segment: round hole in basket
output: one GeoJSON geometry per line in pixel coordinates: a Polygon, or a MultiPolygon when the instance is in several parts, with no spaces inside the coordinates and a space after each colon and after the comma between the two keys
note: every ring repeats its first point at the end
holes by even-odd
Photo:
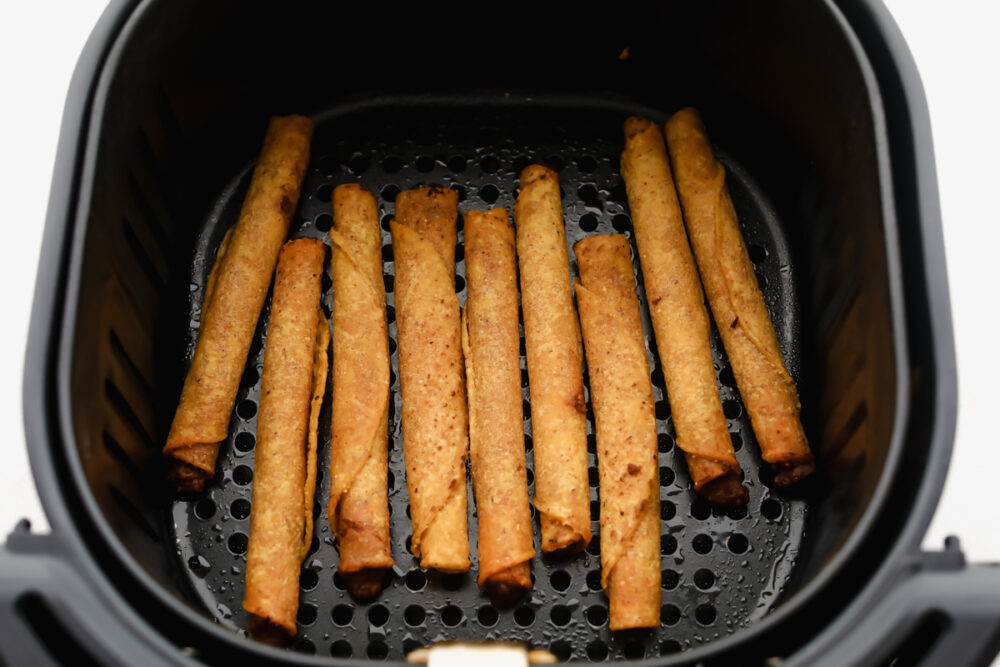
{"type": "Polygon", "coordinates": [[[749,545],[747,538],[743,535],[738,533],[734,533],[727,538],[727,545],[730,551],[737,554],[743,553],[748,549],[749,545]]]}
{"type": "Polygon", "coordinates": [[[572,646],[567,640],[556,640],[550,645],[549,649],[556,657],[558,661],[563,662],[567,661],[570,657],[572,653],[572,646]]]}
{"type": "Polygon", "coordinates": [[[766,498],[761,504],[760,513],[767,519],[771,521],[776,521],[781,517],[782,511],[781,503],[773,498],[766,498]]]}
{"type": "Polygon", "coordinates": [[[426,587],[427,581],[425,573],[420,570],[413,570],[405,576],[405,582],[407,589],[413,592],[417,592],[421,591],[426,587]]]}
{"type": "Polygon", "coordinates": [[[406,624],[412,627],[419,626],[423,624],[426,617],[426,612],[423,606],[418,604],[413,604],[406,607],[403,618],[406,624]]]}
{"type": "Polygon", "coordinates": [[[627,660],[639,660],[645,657],[645,648],[643,644],[637,641],[634,641],[627,643],[623,649],[623,654],[627,660]]]}
{"type": "Polygon", "coordinates": [[[584,173],[592,173],[597,167],[597,162],[591,155],[582,155],[577,158],[576,163],[579,170],[584,173]]]}
{"type": "Polygon", "coordinates": [[[257,412],[257,403],[251,400],[244,400],[239,403],[236,410],[238,415],[244,420],[248,420],[254,417],[257,412]]]}
{"type": "Polygon", "coordinates": [[[343,658],[347,658],[351,657],[353,653],[351,644],[345,640],[335,640],[330,647],[330,653],[332,657],[343,658]]]}
{"type": "Polygon", "coordinates": [[[484,627],[492,627],[496,625],[499,619],[499,613],[497,609],[491,605],[486,605],[481,607],[477,611],[477,619],[480,625],[484,627]]]}
{"type": "Polygon", "coordinates": [[[486,155],[480,162],[480,166],[483,171],[491,174],[496,172],[499,170],[500,166],[499,160],[493,155],[486,155]]]}
{"type": "Polygon", "coordinates": [[[382,627],[389,620],[390,614],[389,610],[384,605],[376,604],[369,608],[367,616],[370,624],[375,627],[382,627]]]}
{"type": "Polygon", "coordinates": [[[715,621],[717,614],[715,607],[709,603],[704,603],[697,606],[695,612],[695,617],[698,623],[705,626],[711,626],[715,621]]]}
{"type": "Polygon", "coordinates": [[[564,570],[555,570],[550,577],[550,584],[555,591],[564,592],[570,587],[572,580],[571,574],[564,570]]]}
{"type": "Polygon", "coordinates": [[[517,625],[523,627],[530,627],[534,622],[535,618],[535,614],[534,610],[526,606],[522,606],[515,610],[514,615],[514,620],[517,625]]]}
{"type": "Polygon", "coordinates": [[[609,653],[608,646],[603,641],[598,639],[591,642],[587,645],[586,652],[588,658],[592,661],[602,661],[606,659],[609,653]]]}
{"type": "Polygon", "coordinates": [[[369,658],[377,660],[385,659],[388,655],[389,649],[386,643],[382,639],[375,638],[369,642],[366,653],[369,658]]]}
{"type": "Polygon", "coordinates": [[[600,627],[606,624],[608,619],[608,612],[607,607],[601,604],[597,604],[589,607],[585,610],[585,616],[588,623],[595,627],[600,627]]]}
{"type": "Polygon", "coordinates": [[[297,616],[297,620],[300,625],[309,626],[316,622],[317,616],[317,609],[314,605],[307,603],[301,603],[299,606],[297,616]]]}
{"type": "Polygon", "coordinates": [[[441,621],[445,626],[452,627],[458,626],[464,619],[464,615],[462,611],[458,606],[452,605],[447,605],[441,610],[440,615],[441,621]]]}
{"type": "Polygon", "coordinates": [[[566,626],[570,622],[572,613],[566,605],[555,605],[550,612],[550,619],[553,624],[560,627],[566,626]]]}
{"type": "Polygon", "coordinates": [[[427,173],[433,170],[435,163],[434,158],[426,155],[420,155],[415,162],[415,168],[422,173],[427,173]]]}
{"type": "Polygon", "coordinates": [[[350,624],[354,616],[354,607],[350,604],[338,604],[332,611],[332,618],[335,625],[340,626],[345,626],[350,624]]]}
{"type": "Polygon", "coordinates": [[[664,625],[671,626],[676,625],[679,621],[681,617],[680,609],[675,604],[667,604],[662,606],[660,615],[661,621],[664,625]]]}
{"type": "Polygon", "coordinates": [[[394,155],[389,155],[382,160],[381,165],[382,170],[387,173],[395,173],[404,167],[406,163],[400,158],[394,155]]]}
{"type": "Polygon", "coordinates": [[[237,433],[234,443],[235,448],[240,452],[245,453],[252,451],[255,446],[255,436],[251,433],[245,432],[237,433]]]}
{"type": "Polygon", "coordinates": [[[315,654],[316,648],[312,641],[302,636],[301,638],[297,639],[293,645],[293,650],[300,653],[307,654],[315,654]]]}
{"type": "Polygon", "coordinates": [[[370,158],[366,155],[358,153],[358,154],[353,155],[347,165],[353,174],[358,175],[362,174],[369,168],[371,163],[370,158]]]}
{"type": "Polygon", "coordinates": [[[216,509],[216,503],[210,498],[204,498],[197,502],[194,509],[195,516],[200,519],[205,520],[210,519],[215,515],[216,509]]]}
{"type": "Polygon", "coordinates": [[[706,590],[711,588],[714,586],[716,579],[715,574],[710,570],[706,568],[702,568],[695,571],[693,578],[694,583],[699,589],[706,590]]]}
{"type": "Polygon", "coordinates": [[[299,582],[302,589],[307,591],[315,589],[319,582],[319,575],[315,570],[309,569],[301,571],[299,582]]]}
{"type": "Polygon", "coordinates": [[[230,514],[234,519],[243,520],[249,517],[251,509],[250,501],[243,498],[235,499],[230,507],[230,514]]]}

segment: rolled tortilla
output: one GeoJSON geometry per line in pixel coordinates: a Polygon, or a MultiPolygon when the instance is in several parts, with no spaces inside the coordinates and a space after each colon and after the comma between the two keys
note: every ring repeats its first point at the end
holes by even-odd
{"type": "Polygon", "coordinates": [[[339,572],[344,576],[350,594],[361,601],[373,598],[380,592],[385,573],[393,564],[390,542],[390,520],[387,497],[388,421],[390,370],[379,220],[374,196],[360,185],[348,184],[336,187],[332,197],[334,226],[330,233],[332,245],[333,321],[333,387],[330,472],[331,486],[328,514],[331,528],[338,541],[340,553],[339,572]]]}
{"type": "Polygon", "coordinates": [[[521,295],[530,390],[535,484],[534,504],[540,515],[542,551],[581,550],[591,540],[586,442],[586,414],[582,370],[582,351],[577,315],[573,304],[571,278],[557,173],[541,165],[530,165],[520,173],[520,189],[514,211],[517,228],[517,250],[521,281],[521,295]]]}
{"type": "Polygon", "coordinates": [[[220,443],[226,439],[232,411],[253,336],[274,271],[277,257],[296,207],[308,161],[313,122],[302,115],[272,118],[236,227],[229,232],[220,248],[206,291],[197,346],[163,452],[170,460],[168,476],[179,492],[200,492],[214,473],[220,443]]]}
{"type": "Polygon", "coordinates": [[[609,619],[611,630],[659,626],[661,597],[659,491],[655,411],[647,354],[628,242],[621,234],[584,238],[574,246],[580,273],[576,288],[595,419],[599,471],[602,584],[610,600],[609,619]]]}
{"type": "Polygon", "coordinates": [[[514,233],[505,209],[497,208],[486,212],[470,211],[464,217],[467,298],[463,316],[463,341],[469,410],[470,461],[478,518],[479,584],[497,604],[507,605],[531,589],[530,560],[534,555],[526,470],[519,360],[518,296],[514,233]]]}
{"type": "Polygon", "coordinates": [[[395,269],[395,295],[405,464],[413,530],[411,548],[423,567],[448,572],[463,572],[469,569],[466,474],[466,463],[469,452],[467,414],[461,342],[461,314],[454,288],[454,251],[456,239],[457,192],[437,186],[404,191],[397,196],[395,217],[391,224],[395,269]]]}
{"type": "Polygon", "coordinates": [[[688,108],[675,113],[666,124],[666,135],[688,231],[703,283],[744,403],[747,409],[764,459],[775,469],[775,484],[787,488],[813,472],[814,460],[799,418],[800,404],[795,384],[786,369],[783,356],[740,231],[738,220],[725,183],[725,169],[715,160],[703,123],[695,110],[688,108]]]}
{"type": "Polygon", "coordinates": [[[325,391],[330,327],[320,308],[321,280],[325,250],[324,242],[314,239],[301,239],[287,243],[279,256],[265,352],[257,433],[244,606],[252,615],[250,631],[264,640],[295,635],[301,564],[311,545],[313,529],[313,505],[316,482],[316,455],[318,418],[325,391]]]}
{"type": "Polygon", "coordinates": [[[716,382],[710,340],[710,324],[699,277],[689,245],[670,169],[662,132],[653,121],[633,117],[625,121],[625,149],[621,157],[621,168],[627,191],[644,280],[644,284],[679,447],[685,454],[694,489],[716,505],[739,506],[748,502],[748,492],[741,482],[741,469],[733,449],[716,382]]]}

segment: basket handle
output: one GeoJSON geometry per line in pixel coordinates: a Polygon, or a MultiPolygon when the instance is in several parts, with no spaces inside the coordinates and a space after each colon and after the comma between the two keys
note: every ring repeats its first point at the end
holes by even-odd
{"type": "Polygon", "coordinates": [[[152,651],[138,633],[129,632],[109,609],[109,605],[73,566],[57,537],[50,534],[31,534],[28,520],[22,520],[8,537],[6,544],[0,543],[0,664],[52,666],[59,665],[192,665],[180,651],[152,651]]]}
{"type": "Polygon", "coordinates": [[[1000,650],[1000,567],[996,564],[966,564],[957,539],[949,536],[943,552],[920,552],[902,569],[901,579],[873,605],[854,613],[849,609],[832,625],[786,662],[785,666],[840,667],[876,665],[925,666],[949,665],[971,667],[990,665],[1000,650]]]}

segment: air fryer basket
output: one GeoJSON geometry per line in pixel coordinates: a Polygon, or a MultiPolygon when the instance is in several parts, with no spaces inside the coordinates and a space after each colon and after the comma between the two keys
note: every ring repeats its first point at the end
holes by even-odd
{"type": "MultiPolygon", "coordinates": [[[[783,591],[797,559],[807,521],[805,500],[777,496],[763,483],[769,480],[718,338],[713,343],[725,410],[751,495],[749,510],[723,515],[693,497],[682,454],[676,448],[660,365],[651,368],[659,430],[664,603],[657,632],[609,633],[607,600],[600,587],[599,536],[582,555],[558,558],[539,555],[532,563],[535,583],[531,596],[513,609],[497,610],[476,586],[475,573],[445,576],[420,569],[409,551],[410,530],[401,437],[391,241],[388,229],[395,196],[401,189],[437,182],[458,189],[460,210],[513,207],[518,172],[532,162],[547,162],[560,170],[569,245],[592,233],[632,232],[624,189],[617,169],[624,113],[652,113],[646,109],[588,107],[585,99],[573,103],[571,118],[558,98],[494,109],[486,98],[469,107],[454,111],[449,97],[431,103],[406,97],[328,111],[317,134],[292,236],[324,237],[332,222],[330,198],[334,185],[359,181],[379,195],[382,203],[383,248],[392,368],[390,489],[396,569],[381,597],[369,604],[355,605],[333,570],[339,558],[323,512],[329,492],[329,450],[322,452],[316,506],[318,532],[303,570],[297,651],[396,659],[443,636],[475,640],[500,637],[550,649],[560,658],[597,659],[667,654],[729,634],[767,613],[783,591]]],[[[253,471],[254,433],[265,337],[258,331],[239,393],[229,440],[223,445],[219,480],[201,500],[174,502],[168,527],[184,574],[199,601],[224,625],[245,630],[248,616],[241,607],[253,471]]],[[[767,300],[775,316],[793,374],[799,369],[797,269],[781,224],[768,200],[744,170],[727,158],[730,185],[767,300]]],[[[202,290],[223,233],[236,219],[250,178],[249,165],[224,189],[196,243],[191,284],[188,341],[195,340],[202,290]]],[[[598,495],[593,413],[588,414],[593,529],[598,534],[598,495]]],[[[531,461],[531,427],[527,368],[521,356],[527,454],[531,461]]],[[[462,302],[465,296],[465,269],[461,230],[457,252],[456,289],[462,302]]],[[[331,309],[330,279],[324,280],[324,308],[331,309]]],[[[476,532],[475,505],[470,495],[470,532],[476,532]]],[[[329,415],[323,416],[322,441],[329,442],[329,415]]],[[[647,340],[654,340],[642,299],[647,340]]]]}
{"type": "MultiPolygon", "coordinates": [[[[179,664],[247,659],[274,663],[401,659],[410,649],[449,639],[517,639],[572,660],[646,659],[657,664],[758,664],[773,656],[805,664],[845,664],[952,655],[986,658],[997,645],[997,573],[963,566],[959,550],[924,556],[916,550],[943,480],[954,424],[954,367],[936,196],[922,95],[898,34],[879,7],[861,0],[809,3],[665,2],[654,9],[622,6],[597,16],[574,9],[509,5],[482,23],[460,10],[404,8],[387,17],[365,4],[145,1],[112,4],[83,56],[69,99],[40,267],[25,385],[25,411],[33,468],[54,533],[48,538],[15,531],[0,562],[0,635],[19,638],[0,645],[0,655],[61,662],[179,664]],[[597,581],[599,542],[575,558],[535,557],[533,594],[512,610],[494,610],[469,576],[443,576],[419,570],[409,552],[395,366],[390,488],[395,567],[379,600],[356,606],[334,573],[338,558],[324,516],[328,461],[321,459],[317,539],[303,566],[300,629],[291,651],[262,646],[243,637],[242,585],[252,472],[254,421],[264,338],[257,333],[214,484],[202,499],[178,502],[164,492],[158,454],[192,350],[204,280],[223,231],[235,220],[268,115],[309,112],[319,124],[292,235],[323,237],[331,222],[329,196],[336,183],[361,181],[379,196],[384,229],[398,190],[429,182],[459,188],[461,210],[514,203],[517,169],[536,160],[560,168],[569,242],[588,234],[631,230],[617,159],[623,118],[636,113],[660,120],[685,103],[700,107],[724,165],[758,276],[803,399],[805,424],[823,473],[798,497],[773,494],[718,340],[713,341],[726,412],[752,497],[745,513],[719,514],[693,497],[676,447],[654,348],[650,354],[660,436],[663,611],[659,629],[611,635],[597,581]]],[[[392,324],[392,249],[384,231],[385,275],[392,324]]],[[[526,394],[526,448],[530,462],[530,408],[526,394]]]]}

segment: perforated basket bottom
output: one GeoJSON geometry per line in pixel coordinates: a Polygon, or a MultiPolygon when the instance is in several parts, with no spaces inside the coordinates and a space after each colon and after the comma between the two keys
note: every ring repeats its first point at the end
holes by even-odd
{"type": "MultiPolygon", "coordinates": [[[[534,587],[530,595],[512,609],[496,610],[476,585],[475,572],[450,576],[421,570],[409,550],[410,531],[401,434],[391,240],[388,229],[398,191],[433,182],[459,189],[461,211],[501,206],[513,211],[520,168],[543,161],[560,172],[568,244],[588,235],[619,232],[633,239],[625,192],[618,170],[626,109],[589,108],[551,109],[537,103],[523,107],[393,108],[375,104],[343,114],[333,109],[320,124],[291,236],[324,238],[332,222],[330,194],[338,183],[360,182],[376,193],[380,204],[392,371],[389,495],[395,567],[382,594],[373,602],[359,605],[349,597],[337,572],[338,554],[325,516],[329,485],[329,406],[322,417],[316,504],[316,536],[302,568],[298,634],[291,645],[295,650],[324,655],[399,659],[412,649],[447,639],[507,638],[550,650],[561,659],[602,660],[651,656],[683,650],[728,635],[769,612],[793,569],[804,532],[805,502],[775,496],[716,332],[712,343],[725,414],[751,497],[747,510],[722,515],[692,494],[682,453],[674,445],[674,431],[644,297],[640,291],[656,405],[661,489],[662,625],[651,630],[610,633],[606,598],[600,588],[597,468],[592,411],[587,415],[593,540],[586,552],[566,559],[537,554],[532,563],[534,587]]],[[[243,633],[248,620],[242,605],[252,486],[256,420],[265,337],[259,328],[251,351],[227,439],[221,448],[217,478],[200,501],[176,501],[167,519],[173,532],[179,566],[195,597],[219,623],[243,633]]],[[[795,271],[780,224],[763,194],[739,166],[722,154],[733,198],[756,270],[793,375],[799,376],[798,311],[794,289],[795,271]]],[[[190,361],[205,280],[223,231],[235,222],[250,176],[250,165],[223,190],[199,238],[193,262],[190,299],[191,329],[185,350],[190,361]]],[[[529,484],[533,493],[531,424],[527,374],[522,337],[521,361],[529,484]]],[[[463,237],[460,224],[456,272],[458,299],[465,300],[463,237]]],[[[470,483],[470,539],[475,564],[476,517],[470,483]]],[[[323,280],[323,306],[329,315],[332,301],[329,274],[323,280]]],[[[536,546],[539,542],[536,512],[532,508],[536,546]]]]}

